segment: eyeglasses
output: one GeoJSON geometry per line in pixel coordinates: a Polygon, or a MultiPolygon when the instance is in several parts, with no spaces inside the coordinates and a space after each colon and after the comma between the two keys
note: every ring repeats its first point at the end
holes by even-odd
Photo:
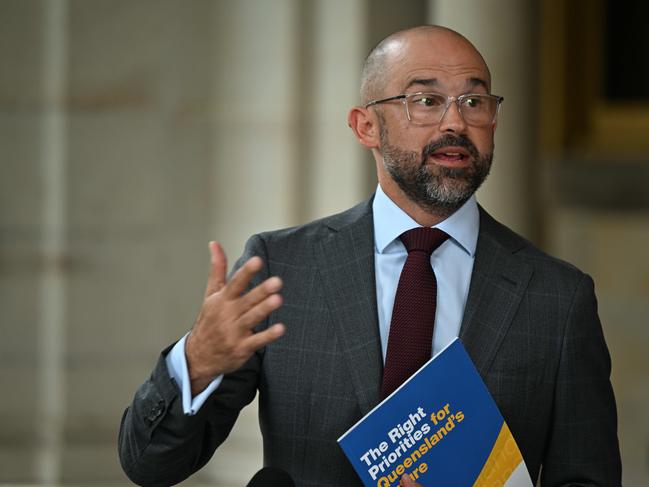
{"type": "Polygon", "coordinates": [[[456,103],[460,114],[466,123],[473,126],[485,126],[495,122],[499,110],[500,104],[504,101],[503,97],[490,94],[465,94],[458,96],[448,96],[437,93],[430,93],[419,92],[415,93],[407,93],[383,99],[372,101],[366,104],[364,108],[396,100],[401,100],[405,108],[407,117],[411,123],[419,125],[432,125],[440,123],[452,102],[456,103]]]}

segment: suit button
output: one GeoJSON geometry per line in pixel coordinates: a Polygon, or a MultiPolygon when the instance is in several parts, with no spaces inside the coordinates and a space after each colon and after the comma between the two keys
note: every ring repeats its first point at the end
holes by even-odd
{"type": "Polygon", "coordinates": [[[145,418],[147,422],[151,424],[155,422],[160,416],[163,413],[164,409],[164,401],[161,400],[154,406],[150,409],[148,414],[145,418]]]}

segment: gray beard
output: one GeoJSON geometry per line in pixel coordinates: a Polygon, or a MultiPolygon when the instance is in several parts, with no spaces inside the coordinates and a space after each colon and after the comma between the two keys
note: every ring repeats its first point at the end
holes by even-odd
{"type": "Polygon", "coordinates": [[[444,217],[448,216],[461,207],[477,190],[488,176],[492,164],[493,152],[481,155],[473,143],[467,137],[448,134],[424,147],[421,154],[389,144],[387,130],[382,123],[380,134],[381,148],[385,168],[393,179],[410,200],[431,214],[444,217]],[[459,168],[451,168],[428,163],[428,157],[444,146],[457,146],[465,148],[469,153],[473,163],[469,167],[459,168]]]}

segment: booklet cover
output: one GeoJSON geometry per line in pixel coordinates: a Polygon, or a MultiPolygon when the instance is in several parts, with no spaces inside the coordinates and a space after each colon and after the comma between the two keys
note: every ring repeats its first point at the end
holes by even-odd
{"type": "Polygon", "coordinates": [[[402,385],[339,438],[338,442],[366,486],[386,487],[397,486],[403,474],[408,474],[414,480],[424,486],[450,486],[529,487],[533,486],[519,449],[498,408],[459,339],[456,339],[422,367],[402,385]]]}

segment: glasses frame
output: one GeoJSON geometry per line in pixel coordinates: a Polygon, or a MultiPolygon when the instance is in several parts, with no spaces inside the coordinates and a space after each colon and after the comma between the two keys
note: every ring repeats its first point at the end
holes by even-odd
{"type": "Polygon", "coordinates": [[[406,112],[406,116],[410,123],[417,125],[429,125],[426,123],[414,122],[411,118],[408,106],[408,99],[415,96],[430,95],[445,97],[446,101],[444,109],[438,121],[429,123],[432,125],[439,124],[447,113],[451,103],[455,102],[459,113],[467,125],[482,127],[494,123],[497,119],[501,105],[504,100],[504,97],[496,95],[484,93],[469,93],[456,96],[449,96],[435,92],[418,92],[414,93],[404,93],[394,96],[382,99],[370,101],[365,106],[366,109],[372,106],[396,100],[401,100],[406,112]],[[496,101],[496,109],[493,117],[490,121],[483,124],[479,124],[469,123],[465,118],[462,112],[461,104],[463,100],[477,96],[488,97],[496,101]]]}

